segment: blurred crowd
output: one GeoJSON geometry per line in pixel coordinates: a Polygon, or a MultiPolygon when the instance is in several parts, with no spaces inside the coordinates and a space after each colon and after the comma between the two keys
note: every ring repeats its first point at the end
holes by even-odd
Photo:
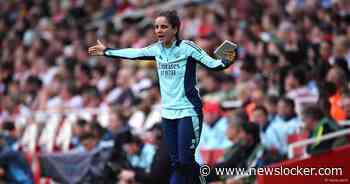
{"type": "MultiPolygon", "coordinates": [[[[204,122],[201,141],[198,147],[197,160],[215,167],[261,167],[287,159],[288,146],[294,139],[315,138],[348,127],[350,118],[350,0],[202,0],[184,1],[148,0],[10,0],[0,2],[0,178],[5,182],[34,183],[35,173],[27,155],[23,138],[31,125],[39,125],[38,134],[51,127],[58,127],[52,133],[55,137],[67,119],[68,148],[60,150],[55,144],[49,149],[41,149],[42,144],[33,148],[34,152],[61,152],[69,163],[81,157],[80,153],[94,153],[103,150],[112,150],[105,162],[111,173],[107,176],[120,183],[165,183],[169,174],[169,161],[161,138],[160,95],[154,61],[130,61],[88,56],[87,49],[99,39],[110,48],[142,48],[156,41],[152,24],[160,5],[173,9],[177,9],[182,21],[181,38],[192,40],[211,55],[217,46],[224,40],[230,40],[239,44],[239,57],[233,66],[223,72],[213,72],[200,67],[196,71],[203,102],[204,122]],[[59,114],[58,120],[50,117],[59,114]],[[73,113],[75,118],[68,118],[73,113]]],[[[349,141],[345,138],[318,142],[307,147],[307,154],[318,154],[335,146],[345,144],[349,141]]],[[[61,159],[49,155],[39,159],[41,164],[58,165],[61,159]]],[[[210,183],[220,182],[235,183],[237,179],[208,176],[210,183]]],[[[44,174],[62,182],[66,181],[63,176],[56,177],[57,171],[51,170],[44,174]]],[[[91,171],[98,178],[103,176],[96,169],[91,171]]],[[[251,184],[255,179],[249,178],[243,181],[251,184]]],[[[85,174],[93,176],[88,169],[85,174]]]]}

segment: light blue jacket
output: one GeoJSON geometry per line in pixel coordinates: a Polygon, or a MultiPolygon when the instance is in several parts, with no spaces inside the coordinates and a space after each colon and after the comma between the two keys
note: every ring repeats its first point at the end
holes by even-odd
{"type": "Polygon", "coordinates": [[[139,154],[132,155],[128,155],[127,157],[132,166],[137,168],[141,168],[148,172],[150,171],[153,160],[156,153],[156,149],[153,145],[149,144],[144,144],[141,148],[141,149],[139,154]]]}
{"type": "Polygon", "coordinates": [[[217,60],[210,57],[207,53],[197,46],[194,42],[186,40],[178,40],[173,42],[172,46],[168,48],[162,46],[161,42],[157,42],[147,47],[143,48],[112,49],[108,48],[103,52],[105,56],[125,59],[140,60],[155,60],[157,65],[157,69],[160,86],[162,109],[162,117],[169,119],[176,119],[191,116],[197,116],[202,106],[198,89],[196,86],[197,82],[196,75],[196,64],[200,64],[212,70],[221,70],[227,68],[231,63],[226,60],[217,60]]]}
{"type": "Polygon", "coordinates": [[[301,126],[302,126],[302,122],[301,121],[297,116],[287,121],[283,120],[280,116],[276,116],[276,118],[272,121],[270,126],[267,128],[266,132],[261,135],[262,140],[261,140],[263,145],[268,148],[274,148],[278,150],[280,154],[287,154],[288,150],[288,137],[289,135],[297,133],[301,126]]]}
{"type": "Polygon", "coordinates": [[[201,149],[224,149],[230,147],[233,143],[227,138],[226,134],[226,130],[228,126],[228,122],[227,118],[223,117],[216,121],[214,126],[211,126],[206,123],[203,123],[203,128],[199,145],[200,150],[201,149]]]}

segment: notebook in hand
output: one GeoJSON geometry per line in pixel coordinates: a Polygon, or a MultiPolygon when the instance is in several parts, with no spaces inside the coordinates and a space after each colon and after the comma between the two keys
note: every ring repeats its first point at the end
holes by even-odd
{"type": "Polygon", "coordinates": [[[219,59],[225,58],[225,54],[223,53],[226,51],[234,51],[238,46],[237,44],[227,40],[225,40],[221,45],[216,48],[214,52],[215,56],[219,59]]]}

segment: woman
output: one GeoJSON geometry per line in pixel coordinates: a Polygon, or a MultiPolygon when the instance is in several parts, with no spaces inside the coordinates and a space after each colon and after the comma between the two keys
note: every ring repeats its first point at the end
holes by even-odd
{"type": "Polygon", "coordinates": [[[207,55],[204,51],[192,42],[187,40],[180,40],[179,36],[180,20],[175,11],[166,11],[159,14],[155,20],[155,33],[159,41],[147,47],[139,49],[132,48],[124,49],[114,49],[108,48],[98,41],[96,45],[89,48],[89,54],[95,56],[103,56],[119,58],[136,59],[142,60],[144,59],[156,61],[161,93],[163,128],[166,142],[169,146],[170,157],[174,171],[171,178],[170,184],[188,184],[205,183],[204,179],[199,174],[199,165],[195,162],[194,155],[195,149],[199,142],[202,125],[202,105],[198,90],[196,87],[196,63],[200,64],[212,70],[221,70],[230,66],[234,60],[237,52],[233,51],[225,51],[226,59],[216,60],[207,55]]]}

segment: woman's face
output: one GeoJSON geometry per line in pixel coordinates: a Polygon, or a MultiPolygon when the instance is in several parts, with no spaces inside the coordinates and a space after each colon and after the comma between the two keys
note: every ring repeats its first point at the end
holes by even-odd
{"type": "Polygon", "coordinates": [[[160,16],[155,19],[155,25],[154,30],[155,28],[155,33],[159,41],[166,44],[172,43],[170,42],[175,39],[176,31],[177,33],[177,28],[173,28],[169,22],[168,21],[166,17],[160,16]]]}

